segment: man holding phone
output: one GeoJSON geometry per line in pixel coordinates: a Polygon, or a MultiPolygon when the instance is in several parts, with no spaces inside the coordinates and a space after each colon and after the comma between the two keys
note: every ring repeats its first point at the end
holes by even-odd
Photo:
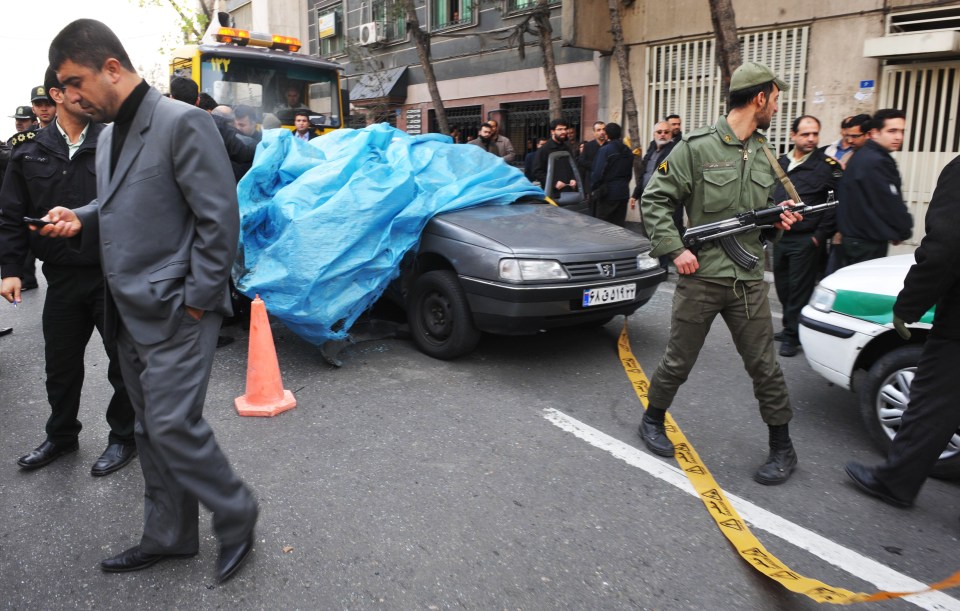
{"type": "Polygon", "coordinates": [[[114,342],[104,336],[104,283],[97,244],[85,244],[78,252],[64,241],[41,236],[27,229],[30,225],[38,229],[47,222],[39,220],[54,204],[77,208],[96,198],[94,162],[98,137],[103,125],[91,121],[78,105],[67,102],[54,72],[48,69],[44,86],[57,107],[56,119],[51,125],[14,146],[8,174],[0,191],[0,295],[13,304],[20,303],[22,265],[28,252],[33,252],[44,262],[43,269],[48,284],[42,319],[45,344],[46,386],[51,412],[46,424],[46,441],[16,461],[24,471],[38,469],[77,449],[81,424],[78,417],[84,374],[84,353],[94,327],[101,333],[109,361],[107,376],[115,390],[105,413],[110,429],[108,447],[92,467],[91,474],[95,476],[109,475],[127,465],[136,455],[134,436],[134,412],[122,378],[114,342]]]}

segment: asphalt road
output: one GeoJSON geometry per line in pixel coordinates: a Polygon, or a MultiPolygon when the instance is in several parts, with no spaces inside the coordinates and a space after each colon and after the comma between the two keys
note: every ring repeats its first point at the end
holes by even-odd
{"type": "MultiPolygon", "coordinates": [[[[142,482],[138,463],[106,478],[91,478],[88,470],[106,444],[105,404],[109,397],[102,348],[93,340],[88,351],[80,451],[36,472],[20,472],[14,460],[41,442],[46,415],[40,317],[44,290],[26,293],[19,309],[3,303],[0,326],[15,326],[14,334],[0,339],[0,603],[3,609],[139,608],[326,609],[812,609],[821,606],[766,579],[741,560],[719,532],[700,501],[657,470],[677,463],[649,456],[635,435],[640,406],[616,356],[616,342],[623,318],[597,329],[580,329],[521,338],[485,337],[475,354],[452,363],[430,360],[402,338],[367,342],[346,349],[343,368],[330,367],[313,348],[276,323],[273,327],[285,385],[297,395],[298,408],[271,419],[237,417],[232,400],[243,392],[247,348],[242,340],[218,352],[205,412],[233,464],[257,494],[262,508],[255,555],[232,582],[215,586],[216,542],[203,512],[201,552],[195,559],[168,561],[140,573],[103,575],[98,561],[138,542],[142,518],[142,482]],[[591,426],[590,440],[576,436],[547,417],[591,426]],[[628,459],[616,457],[610,448],[622,448],[628,459]]],[[[960,569],[957,553],[959,530],[956,483],[930,480],[913,510],[896,510],[857,493],[841,469],[846,460],[880,461],[861,428],[853,395],[829,385],[810,370],[802,356],[782,360],[797,415],[791,426],[801,467],[786,485],[766,488],[753,482],[751,475],[766,456],[766,430],[759,417],[750,384],[724,327],[717,323],[692,376],[670,411],[723,488],[742,502],[745,516],[766,548],[797,573],[855,591],[876,591],[870,582],[898,574],[928,584],[960,569]]],[[[627,323],[634,353],[649,374],[655,368],[668,334],[671,285],[667,285],[627,323]]],[[[917,600],[921,608],[960,608],[960,592],[917,600]]],[[[915,609],[917,604],[891,600],[867,608],[915,609]]]]}

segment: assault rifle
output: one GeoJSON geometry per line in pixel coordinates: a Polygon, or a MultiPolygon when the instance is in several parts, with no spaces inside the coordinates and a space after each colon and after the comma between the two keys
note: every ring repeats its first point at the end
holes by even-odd
{"type": "Polygon", "coordinates": [[[738,265],[747,270],[754,269],[760,259],[744,249],[734,236],[759,229],[772,229],[775,223],[780,222],[780,214],[787,210],[806,216],[821,213],[836,207],[839,203],[834,198],[833,191],[830,191],[826,202],[819,205],[806,205],[801,202],[794,206],[782,204],[767,208],[741,213],[732,218],[691,228],[684,233],[682,240],[684,246],[696,254],[703,245],[712,241],[718,241],[726,254],[738,265]]]}

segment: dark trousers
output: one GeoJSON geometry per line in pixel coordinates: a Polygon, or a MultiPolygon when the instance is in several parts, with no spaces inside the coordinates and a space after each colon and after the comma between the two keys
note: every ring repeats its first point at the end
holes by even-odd
{"type": "Polygon", "coordinates": [[[666,409],[671,405],[680,386],[686,381],[696,362],[708,333],[717,315],[721,316],[729,329],[735,346],[753,383],[754,394],[758,401],[762,420],[769,425],[781,425],[791,421],[792,413],[785,381],[774,351],[773,329],[768,298],[769,285],[762,281],[738,281],[731,286],[707,281],[681,274],[678,279],[673,301],[671,328],[667,348],[651,380],[648,394],[649,406],[666,409]]]}
{"type": "Polygon", "coordinates": [[[621,199],[602,199],[597,202],[594,214],[596,218],[621,226],[625,225],[625,219],[629,198],[621,199]]]}
{"type": "Polygon", "coordinates": [[[799,345],[798,324],[800,312],[809,299],[815,286],[820,266],[820,248],[814,244],[810,233],[796,233],[786,231],[779,242],[774,247],[773,268],[776,292],[783,308],[783,315],[782,319],[785,337],[785,341],[793,345],[799,345]]]}
{"type": "Polygon", "coordinates": [[[838,249],[839,253],[839,267],[843,267],[857,263],[884,257],[888,254],[888,243],[885,241],[877,241],[854,238],[843,236],[842,241],[838,249]]]}
{"type": "Polygon", "coordinates": [[[960,388],[954,379],[956,372],[956,364],[960,362],[960,340],[939,338],[931,335],[927,339],[911,386],[910,401],[893,442],[886,463],[876,470],[876,476],[896,497],[905,501],[912,501],[917,495],[940,455],[960,425],[960,388]]]}
{"type": "MultiPolygon", "coordinates": [[[[85,351],[94,328],[103,336],[105,295],[102,271],[99,266],[66,266],[47,263],[42,268],[48,284],[42,317],[42,325],[45,344],[46,376],[46,388],[51,410],[46,426],[47,439],[56,444],[71,443],[76,440],[82,427],[78,417],[81,394],[85,374],[84,365],[85,351]]],[[[117,358],[115,341],[103,340],[108,359],[107,377],[114,390],[106,410],[106,419],[110,427],[109,442],[131,444],[134,440],[134,412],[124,384],[117,358]]]]}
{"type": "Polygon", "coordinates": [[[203,406],[213,362],[222,315],[208,311],[198,322],[184,311],[179,327],[173,336],[157,344],[146,345],[137,343],[121,323],[118,333],[118,349],[122,368],[136,414],[136,440],[144,482],[144,527],[140,545],[145,553],[194,554],[199,548],[199,502],[213,512],[213,529],[222,544],[234,544],[243,541],[251,531],[257,518],[257,506],[252,494],[235,473],[217,443],[211,428],[203,416],[203,406]]]}
{"type": "Polygon", "coordinates": [[[23,286],[32,288],[38,286],[38,283],[36,273],[36,257],[32,251],[29,251],[25,259],[23,267],[22,280],[23,286]]]}

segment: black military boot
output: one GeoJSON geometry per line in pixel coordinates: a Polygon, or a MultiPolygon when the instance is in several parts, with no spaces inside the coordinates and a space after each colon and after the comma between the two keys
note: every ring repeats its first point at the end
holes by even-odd
{"type": "Polygon", "coordinates": [[[790,477],[798,462],[797,456],[791,441],[787,424],[781,425],[768,425],[769,431],[769,442],[770,452],[766,462],[757,471],[754,476],[755,481],[764,485],[776,485],[784,483],[790,477]]]}
{"type": "Polygon", "coordinates": [[[674,456],[674,447],[666,435],[664,424],[665,418],[665,410],[661,410],[654,408],[649,408],[643,415],[638,431],[638,434],[648,449],[655,454],[668,458],[674,456]]]}

